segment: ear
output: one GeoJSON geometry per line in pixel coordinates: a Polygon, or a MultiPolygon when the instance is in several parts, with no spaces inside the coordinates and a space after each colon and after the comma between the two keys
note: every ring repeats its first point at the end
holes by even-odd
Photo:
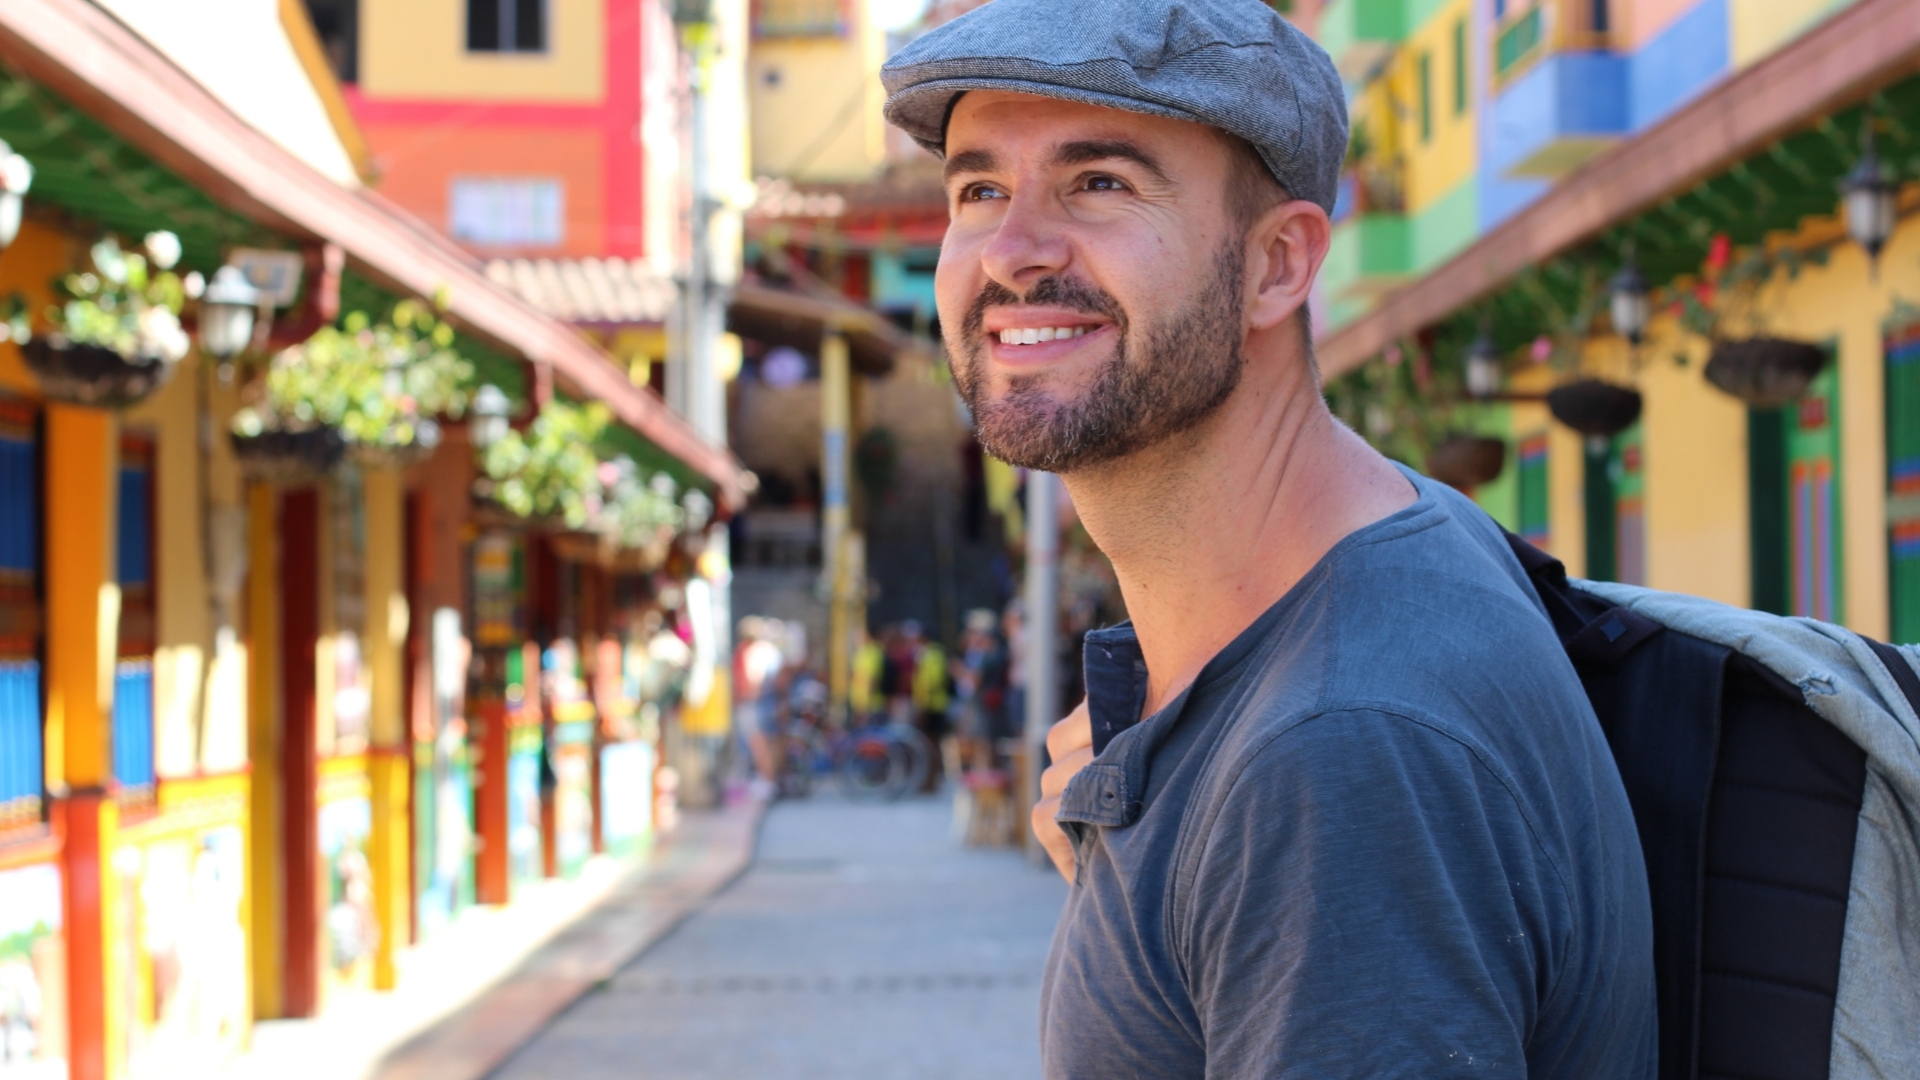
{"type": "Polygon", "coordinates": [[[1248,236],[1246,317],[1252,332],[1270,330],[1283,323],[1307,303],[1313,281],[1330,248],[1330,225],[1327,214],[1319,205],[1302,199],[1278,202],[1258,218],[1248,236]]]}

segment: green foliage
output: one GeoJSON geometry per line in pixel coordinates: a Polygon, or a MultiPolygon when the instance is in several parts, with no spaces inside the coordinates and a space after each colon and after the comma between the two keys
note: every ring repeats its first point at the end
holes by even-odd
{"type": "Polygon", "coordinates": [[[558,517],[573,529],[584,528],[601,506],[600,462],[592,448],[611,419],[606,405],[594,401],[580,406],[552,400],[526,429],[510,431],[482,453],[481,466],[494,483],[493,495],[504,507],[523,517],[558,517]]]}
{"type": "Polygon", "coordinates": [[[686,522],[687,514],[676,500],[678,485],[663,471],[647,476],[627,454],[604,460],[592,448],[604,438],[612,416],[605,405],[594,401],[580,406],[557,400],[548,403],[537,418],[523,430],[512,430],[482,452],[481,467],[492,482],[491,495],[504,507],[521,517],[559,519],[569,528],[595,531],[619,546],[638,548],[658,544],[686,522]]]}
{"type": "Polygon", "coordinates": [[[324,327],[305,342],[285,350],[274,359],[267,378],[264,406],[242,410],[235,418],[235,429],[249,435],[273,427],[309,427],[317,424],[336,427],[350,443],[393,449],[413,445],[422,438],[423,422],[442,414],[461,416],[468,404],[474,366],[453,349],[454,331],[425,305],[408,299],[396,305],[388,322],[375,325],[361,311],[348,315],[340,327],[324,327]]]}
{"type": "MultiPolygon", "coordinates": [[[[55,284],[66,300],[46,312],[55,340],[102,347],[126,357],[157,357],[172,363],[184,357],[192,346],[177,317],[188,297],[188,283],[171,271],[180,255],[180,241],[170,233],[158,232],[147,235],[144,254],[124,251],[115,237],[108,235],[91,248],[92,270],[67,275],[55,284]]],[[[14,340],[24,340],[24,333],[17,333],[14,340]]]]}
{"type": "Polygon", "coordinates": [[[1386,456],[1418,468],[1423,466],[1428,452],[1458,426],[1457,412],[1464,397],[1461,373],[1453,368],[1435,369],[1416,347],[1395,345],[1381,358],[1327,383],[1322,391],[1333,414],[1386,456]]]}

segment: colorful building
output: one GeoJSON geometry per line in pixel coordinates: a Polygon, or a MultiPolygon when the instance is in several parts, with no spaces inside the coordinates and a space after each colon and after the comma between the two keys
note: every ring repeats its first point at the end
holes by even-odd
{"type": "MultiPolygon", "coordinates": [[[[474,876],[473,801],[455,782],[485,733],[465,677],[476,624],[465,570],[473,529],[474,446],[457,422],[424,462],[377,456],[299,474],[264,471],[225,436],[264,351],[295,344],[349,310],[382,315],[401,299],[437,302],[455,332],[450,345],[519,402],[523,416],[556,395],[605,402],[622,427],[612,438],[722,507],[743,502],[742,474],[723,449],[706,445],[590,343],[494,284],[456,248],[359,188],[359,157],[312,30],[298,6],[229,0],[223,40],[247,58],[292,58],[234,73],[218,65],[233,54],[155,27],[171,5],[34,0],[0,15],[0,137],[33,168],[23,227],[0,256],[0,293],[19,295],[34,341],[11,328],[0,350],[0,917],[0,1075],[87,1079],[211,1073],[247,1039],[255,1018],[311,1015],[343,988],[393,986],[399,951],[468,893],[474,876]],[[208,277],[257,254],[301,279],[238,370],[194,351],[114,407],[89,397],[104,376],[52,376],[28,366],[29,349],[65,349],[46,333],[55,280],[106,269],[89,249],[107,235],[132,251],[159,229],[176,237],[179,271],[208,277]]],[[[672,581],[671,551],[644,556],[582,553],[604,606],[581,618],[596,651],[578,662],[605,717],[640,711],[625,679],[623,610],[636,623],[672,581]]],[[[606,843],[609,816],[587,805],[588,844],[606,843]]],[[[189,303],[189,330],[208,333],[213,309],[189,303]]]]}
{"type": "MultiPolygon", "coordinates": [[[[1920,631],[1912,573],[1910,356],[1920,279],[1920,229],[1912,223],[1920,85],[1910,74],[1920,53],[1910,6],[1891,0],[1838,3],[1482,4],[1467,12],[1477,139],[1477,225],[1452,252],[1407,262],[1374,292],[1329,281],[1327,306],[1341,311],[1319,343],[1332,394],[1382,418],[1390,394],[1434,431],[1472,429],[1502,438],[1510,451],[1501,477],[1475,489],[1483,505],[1585,574],[1695,593],[1740,605],[1834,620],[1876,636],[1911,642],[1920,631]],[[1634,393],[1638,412],[1582,436],[1544,395],[1582,378],[1603,380],[1634,393]],[[1631,260],[1645,280],[1645,326],[1615,322],[1622,267],[1631,260]],[[1884,229],[1842,206],[1843,192],[1885,185],[1884,229]],[[1493,364],[1502,386],[1481,402],[1464,392],[1469,364],[1493,364]],[[1756,391],[1752,377],[1794,370],[1785,394],[1756,391]]],[[[1370,38],[1380,71],[1400,66],[1418,23],[1370,38]]],[[[1344,216],[1338,245],[1372,224],[1358,211],[1344,216]]],[[[1398,134],[1410,177],[1420,138],[1403,127],[1398,134]]],[[[1364,179],[1365,155],[1356,155],[1353,185],[1364,179]]]]}

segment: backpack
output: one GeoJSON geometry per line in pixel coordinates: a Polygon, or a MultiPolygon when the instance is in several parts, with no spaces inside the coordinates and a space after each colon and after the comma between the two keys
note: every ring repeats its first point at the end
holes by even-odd
{"type": "Polygon", "coordinates": [[[1834,625],[1737,609],[1698,598],[1615,584],[1570,580],[1559,562],[1509,532],[1508,536],[1591,700],[1623,779],[1645,855],[1653,913],[1661,1080],[1853,1080],[1920,1077],[1920,684],[1914,651],[1876,642],[1834,625]]]}

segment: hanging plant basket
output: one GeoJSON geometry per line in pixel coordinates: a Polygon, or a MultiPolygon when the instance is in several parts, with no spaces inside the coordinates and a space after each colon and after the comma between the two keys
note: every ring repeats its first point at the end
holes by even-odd
{"type": "Polygon", "coordinates": [[[1596,379],[1580,379],[1549,390],[1546,401],[1550,412],[1560,423],[1589,438],[1609,438],[1631,427],[1639,418],[1642,408],[1642,396],[1638,391],[1596,379]]]}
{"type": "Polygon", "coordinates": [[[329,426],[300,430],[268,430],[252,436],[231,433],[231,442],[243,474],[250,480],[271,483],[298,483],[316,480],[329,474],[340,462],[347,452],[347,444],[338,431],[329,426]]]}
{"type": "Polygon", "coordinates": [[[350,452],[355,461],[366,467],[403,470],[425,462],[431,458],[441,442],[440,428],[435,421],[428,419],[417,422],[412,440],[403,444],[379,444],[353,443],[350,452]]]}
{"type": "Polygon", "coordinates": [[[1705,369],[1705,377],[1714,386],[1756,408],[1776,408],[1798,399],[1829,362],[1828,351],[1810,343],[1774,337],[1757,337],[1741,340],[1715,342],[1705,369]]]}
{"type": "Polygon", "coordinates": [[[34,372],[46,397],[70,404],[102,408],[127,408],[146,400],[169,382],[178,362],[155,356],[128,357],[102,346],[67,342],[57,337],[36,337],[24,345],[22,351],[27,366],[34,372]]]}
{"type": "Polygon", "coordinates": [[[1427,475],[1458,489],[1466,490],[1484,485],[1498,478],[1504,467],[1507,448],[1503,440],[1491,437],[1457,434],[1446,438],[1427,455],[1427,475]]]}

